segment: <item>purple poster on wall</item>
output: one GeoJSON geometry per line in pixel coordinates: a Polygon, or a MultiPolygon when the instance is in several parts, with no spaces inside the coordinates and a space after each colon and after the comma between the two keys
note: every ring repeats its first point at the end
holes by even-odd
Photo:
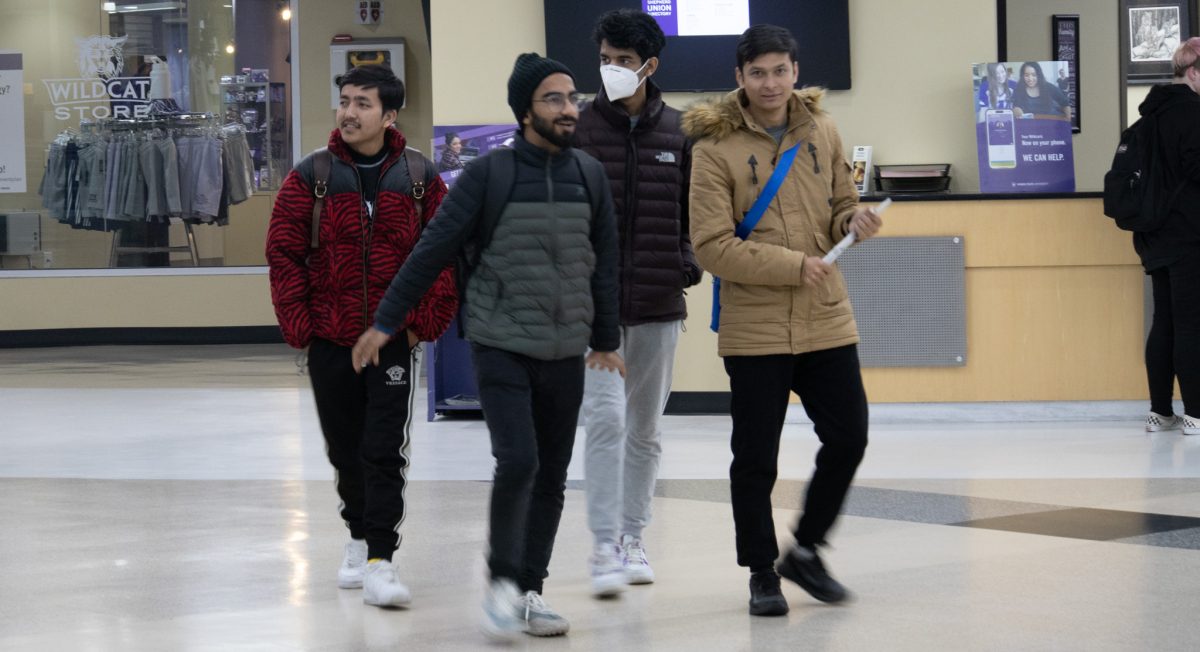
{"type": "Polygon", "coordinates": [[[974,103],[977,121],[977,143],[980,191],[986,193],[1074,192],[1075,186],[1070,100],[1054,81],[1068,64],[1061,62],[1044,61],[1040,62],[997,62],[975,65],[974,103]]]}
{"type": "Polygon", "coordinates": [[[463,167],[470,161],[500,147],[510,146],[518,128],[515,123],[495,125],[467,125],[435,126],[433,130],[432,159],[437,166],[440,175],[448,186],[452,186],[455,180],[462,172],[463,167]]]}

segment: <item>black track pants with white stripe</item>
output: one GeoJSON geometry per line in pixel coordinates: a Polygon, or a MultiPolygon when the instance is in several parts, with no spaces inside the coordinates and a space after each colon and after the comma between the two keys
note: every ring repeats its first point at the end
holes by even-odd
{"type": "Polygon", "coordinates": [[[336,472],[336,488],[342,504],[339,512],[354,538],[367,540],[369,558],[390,559],[401,541],[400,529],[405,517],[405,493],[411,445],[412,377],[415,372],[413,351],[408,348],[406,334],[402,332],[379,351],[380,365],[366,367],[361,375],[354,373],[351,364],[351,349],[319,338],[309,347],[308,362],[320,424],[326,443],[328,457],[336,472]]]}

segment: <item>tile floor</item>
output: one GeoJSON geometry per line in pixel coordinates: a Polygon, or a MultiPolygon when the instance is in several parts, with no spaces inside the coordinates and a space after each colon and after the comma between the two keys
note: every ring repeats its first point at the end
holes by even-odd
{"type": "MultiPolygon", "coordinates": [[[[293,353],[281,346],[0,349],[0,650],[492,650],[477,631],[491,460],[482,421],[417,421],[409,514],[397,560],[415,596],[411,609],[388,611],[362,605],[358,591],[337,590],[334,576],[345,537],[306,378],[297,374],[293,353]]],[[[873,405],[870,447],[826,561],[858,597],[851,605],[831,607],[815,602],[794,586],[784,588],[793,610],[783,619],[752,618],[746,614],[746,572],[735,565],[726,473],[729,461],[727,416],[665,417],[664,455],[653,524],[645,536],[659,581],[603,603],[588,597],[586,561],[589,550],[578,447],[545,599],[573,622],[566,638],[520,640],[516,650],[1196,650],[1200,639],[1200,438],[1141,432],[1141,402],[1094,404],[873,405]]],[[[775,515],[781,540],[797,514],[817,440],[798,413],[785,429],[775,515]]]]}

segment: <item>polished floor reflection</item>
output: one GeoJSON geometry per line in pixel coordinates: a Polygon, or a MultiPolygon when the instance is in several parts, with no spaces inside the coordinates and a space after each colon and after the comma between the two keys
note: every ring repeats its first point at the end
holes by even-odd
{"type": "MultiPolygon", "coordinates": [[[[334,577],[345,537],[306,379],[297,375],[292,352],[279,346],[102,347],[0,351],[0,552],[0,650],[491,650],[475,628],[482,585],[490,454],[481,421],[417,422],[409,513],[398,563],[415,596],[411,609],[388,611],[362,605],[359,592],[336,589],[334,577]]],[[[735,566],[727,481],[727,417],[669,417],[665,420],[664,457],[647,547],[659,581],[607,602],[589,598],[586,559],[590,547],[581,488],[581,450],[578,446],[545,599],[573,623],[566,638],[519,640],[516,650],[1194,650],[1200,637],[1200,437],[1142,433],[1139,403],[873,407],[871,445],[826,561],[858,599],[837,608],[815,602],[794,586],[784,588],[793,610],[783,619],[752,618],[746,614],[746,572],[735,566]]],[[[786,426],[775,504],[781,539],[797,512],[817,441],[798,414],[786,426]]]]}

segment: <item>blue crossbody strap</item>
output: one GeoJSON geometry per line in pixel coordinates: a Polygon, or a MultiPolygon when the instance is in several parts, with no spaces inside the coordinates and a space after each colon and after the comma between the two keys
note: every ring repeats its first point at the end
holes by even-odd
{"type": "Polygon", "coordinates": [[[749,236],[775,197],[785,178],[800,147],[800,142],[782,153],[774,170],[767,183],[743,221],[735,228],[735,235],[744,240],[749,236]]]}
{"type": "MultiPolygon", "coordinates": [[[[747,214],[745,218],[735,229],[735,235],[744,241],[753,230],[776,195],[784,180],[800,147],[799,142],[782,153],[775,168],[766,185],[747,214]]],[[[712,331],[717,332],[719,327],[720,303],[720,279],[714,276],[713,281],[713,291],[712,312],[710,327],[712,331]]]]}

